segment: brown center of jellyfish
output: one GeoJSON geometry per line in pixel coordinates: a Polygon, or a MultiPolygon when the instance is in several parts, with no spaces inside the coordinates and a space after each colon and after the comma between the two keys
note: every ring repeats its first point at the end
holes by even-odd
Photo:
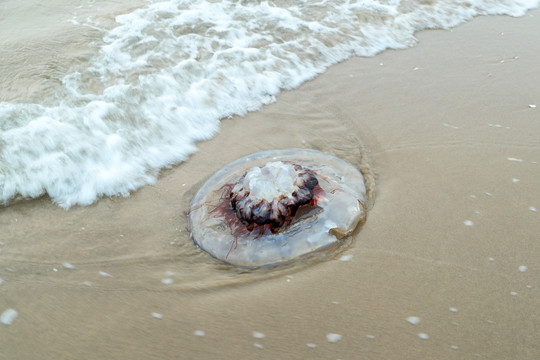
{"type": "Polygon", "coordinates": [[[279,230],[286,222],[291,220],[300,206],[310,203],[314,197],[313,190],[318,185],[318,181],[312,171],[300,165],[289,162],[274,161],[268,163],[261,167],[253,167],[242,176],[232,189],[230,195],[230,203],[238,219],[250,229],[257,225],[262,226],[268,224],[273,231],[279,230]]]}

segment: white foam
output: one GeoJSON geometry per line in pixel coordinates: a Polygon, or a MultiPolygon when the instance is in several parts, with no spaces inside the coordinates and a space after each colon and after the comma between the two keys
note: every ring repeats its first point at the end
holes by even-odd
{"type": "Polygon", "coordinates": [[[327,341],[333,343],[340,341],[342,339],[342,335],[334,333],[330,333],[326,335],[327,341]]]}
{"type": "Polygon", "coordinates": [[[204,337],[206,335],[205,331],[200,330],[196,330],[195,332],[194,330],[194,334],[195,336],[204,337]]]}
{"type": "Polygon", "coordinates": [[[0,323],[4,324],[5,325],[10,325],[14,322],[18,315],[18,313],[16,310],[9,308],[11,309],[6,309],[5,312],[4,310],[0,316],[0,323]]]}
{"type": "Polygon", "coordinates": [[[429,335],[425,333],[418,333],[418,337],[420,337],[420,338],[425,340],[429,339],[429,335]]]}
{"type": "Polygon", "coordinates": [[[153,312],[151,313],[152,317],[159,319],[162,319],[163,317],[163,315],[159,313],[155,312],[153,312]]]}
{"type": "Polygon", "coordinates": [[[340,261],[344,261],[345,262],[350,261],[353,257],[353,255],[347,254],[349,255],[344,255],[339,258],[340,261]]]}
{"type": "Polygon", "coordinates": [[[465,220],[464,223],[464,225],[469,226],[473,226],[474,224],[474,222],[470,220],[465,220]]]}
{"type": "MultiPolygon", "coordinates": [[[[233,115],[243,115],[273,101],[281,89],[291,89],[321,73],[329,66],[353,56],[371,56],[388,48],[400,49],[416,44],[414,32],[429,28],[451,28],[478,15],[503,14],[520,17],[528,9],[538,6],[539,0],[494,1],[490,0],[472,0],[465,3],[455,0],[430,2],[419,6],[403,6],[400,1],[346,1],[288,2],[252,2],[193,0],[164,0],[149,3],[144,8],[116,17],[116,26],[104,33],[103,44],[85,69],[64,75],[59,91],[38,103],[19,101],[0,103],[0,117],[2,121],[0,161],[0,203],[7,203],[16,197],[33,198],[48,194],[54,202],[65,208],[75,205],[88,205],[101,196],[127,195],[141,186],[155,182],[159,169],[184,161],[196,150],[195,143],[214,136],[219,128],[219,119],[233,115]]],[[[85,23],[80,19],[70,21],[98,29],[92,16],[85,23]]]]}
{"type": "Polygon", "coordinates": [[[528,268],[527,267],[526,265],[520,265],[519,267],[519,271],[522,272],[526,272],[528,268]]]}
{"type": "Polygon", "coordinates": [[[256,338],[261,339],[265,337],[265,335],[264,334],[260,332],[254,331],[253,333],[253,337],[256,338]]]}
{"type": "Polygon", "coordinates": [[[410,324],[416,325],[419,324],[421,319],[419,317],[415,316],[411,316],[406,319],[410,324]]]}

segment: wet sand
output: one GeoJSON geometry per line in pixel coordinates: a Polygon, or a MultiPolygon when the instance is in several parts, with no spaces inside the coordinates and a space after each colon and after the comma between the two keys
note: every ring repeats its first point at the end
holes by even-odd
{"type": "Polygon", "coordinates": [[[354,58],[335,67],[296,90],[282,93],[275,103],[244,117],[223,120],[221,134],[202,144],[188,162],[163,172],[155,186],[148,186],[125,198],[104,199],[91,206],[63,211],[45,198],[19,203],[1,210],[0,312],[11,307],[19,313],[11,325],[0,324],[0,359],[407,359],[539,359],[540,217],[540,130],[539,9],[519,18],[481,17],[450,31],[427,31],[418,34],[419,45],[409,50],[385,52],[373,58],[354,58]],[[280,269],[248,271],[220,264],[193,246],[186,229],[189,201],[203,181],[221,167],[242,156],[264,149],[310,147],[342,157],[358,166],[367,160],[376,176],[376,191],[366,222],[340,251],[280,269]],[[341,334],[338,342],[328,341],[327,334],[341,334]]]}

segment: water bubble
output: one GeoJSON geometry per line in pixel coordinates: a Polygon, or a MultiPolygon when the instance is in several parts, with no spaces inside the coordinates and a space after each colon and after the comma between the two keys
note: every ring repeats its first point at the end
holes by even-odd
{"type": "Polygon", "coordinates": [[[11,309],[6,309],[0,316],[0,323],[7,325],[11,325],[14,322],[18,315],[18,313],[16,310],[9,308],[11,309]]]}
{"type": "Polygon", "coordinates": [[[265,335],[264,334],[260,332],[254,331],[253,333],[253,337],[256,338],[257,338],[261,339],[265,337],[265,335]]]}
{"type": "Polygon", "coordinates": [[[330,333],[326,335],[327,341],[333,343],[340,341],[342,339],[342,335],[334,333],[330,333]]]}

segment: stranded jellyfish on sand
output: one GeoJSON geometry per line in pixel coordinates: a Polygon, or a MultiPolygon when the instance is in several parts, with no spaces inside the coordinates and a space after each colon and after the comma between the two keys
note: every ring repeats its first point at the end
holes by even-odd
{"type": "Polygon", "coordinates": [[[216,258],[233,265],[255,267],[284,262],[333,244],[352,232],[365,216],[364,198],[366,190],[362,174],[355,167],[340,159],[314,150],[292,149],[260,152],[237,160],[218,171],[199,189],[192,202],[189,215],[192,238],[198,246],[216,258]]]}

